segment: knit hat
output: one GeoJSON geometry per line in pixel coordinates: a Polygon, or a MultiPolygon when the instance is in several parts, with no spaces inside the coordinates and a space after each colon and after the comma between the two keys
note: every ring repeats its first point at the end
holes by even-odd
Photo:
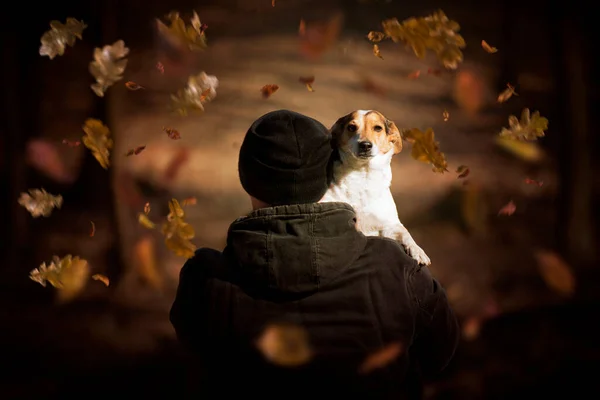
{"type": "Polygon", "coordinates": [[[316,120],[298,113],[286,110],[279,110],[265,114],[253,123],[247,133],[241,146],[238,165],[240,181],[245,191],[250,195],[272,206],[278,205],[312,203],[320,200],[328,188],[327,167],[332,150],[329,131],[326,127],[316,120]]]}

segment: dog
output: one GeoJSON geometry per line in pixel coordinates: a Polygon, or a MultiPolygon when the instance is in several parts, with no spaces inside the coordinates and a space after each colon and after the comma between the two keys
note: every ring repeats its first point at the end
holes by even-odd
{"type": "Polygon", "coordinates": [[[367,236],[382,236],[398,241],[412,258],[422,265],[430,265],[430,259],[417,244],[399,219],[396,206],[390,189],[392,177],[391,162],[393,156],[402,151],[402,137],[395,123],[375,110],[358,110],[338,119],[331,129],[333,153],[330,171],[331,185],[320,202],[344,202],[349,204],[355,209],[357,217],[357,229],[367,236]]]}

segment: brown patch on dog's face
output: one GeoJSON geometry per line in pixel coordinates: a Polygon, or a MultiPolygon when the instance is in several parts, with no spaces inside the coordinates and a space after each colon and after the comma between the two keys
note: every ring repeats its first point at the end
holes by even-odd
{"type": "Polygon", "coordinates": [[[389,120],[378,111],[373,111],[357,110],[339,119],[331,129],[333,146],[346,152],[350,152],[357,156],[365,158],[373,157],[379,154],[385,154],[393,149],[395,155],[402,150],[402,142],[400,133],[394,122],[389,120]],[[359,143],[366,143],[372,144],[372,151],[359,153],[359,143]]]}

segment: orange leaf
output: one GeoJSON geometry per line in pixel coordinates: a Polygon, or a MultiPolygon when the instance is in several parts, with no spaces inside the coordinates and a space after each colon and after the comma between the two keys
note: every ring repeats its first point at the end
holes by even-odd
{"type": "Polygon", "coordinates": [[[92,274],[92,279],[98,281],[102,282],[104,285],[108,287],[110,283],[109,278],[101,274],[94,274],[93,276],[92,274]]]}
{"type": "Polygon", "coordinates": [[[499,216],[502,215],[510,216],[513,215],[516,210],[516,206],[514,202],[511,199],[511,201],[501,208],[498,213],[499,216]]]}
{"type": "Polygon", "coordinates": [[[496,48],[491,46],[484,40],[482,40],[481,43],[482,48],[487,52],[491,54],[495,53],[499,50],[496,48]]]}
{"type": "Polygon", "coordinates": [[[96,230],[95,225],[93,221],[90,221],[91,225],[91,231],[89,236],[92,237],[94,237],[95,233],[96,230]]]}
{"type": "Polygon", "coordinates": [[[279,86],[275,84],[269,84],[264,86],[260,89],[260,90],[264,98],[268,98],[273,94],[279,89],[279,86]]]}
{"type": "Polygon", "coordinates": [[[381,349],[367,356],[366,358],[359,368],[359,372],[363,374],[367,374],[373,371],[373,370],[385,367],[396,359],[402,354],[404,350],[404,346],[399,342],[394,342],[387,345],[381,349]]]}
{"type": "Polygon", "coordinates": [[[125,83],[125,85],[127,88],[128,89],[134,91],[142,89],[144,89],[143,87],[134,82],[130,81],[129,81],[125,83]]]}
{"type": "Polygon", "coordinates": [[[560,294],[566,296],[570,296],[574,293],[576,285],[576,280],[572,273],[569,265],[556,253],[552,251],[540,250],[535,252],[534,256],[535,256],[540,273],[547,286],[560,294]]]}

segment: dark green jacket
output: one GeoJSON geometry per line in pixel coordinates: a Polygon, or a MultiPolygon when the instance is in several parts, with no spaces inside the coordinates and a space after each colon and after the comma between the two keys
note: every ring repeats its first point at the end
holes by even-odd
{"type": "Polygon", "coordinates": [[[371,398],[413,398],[418,376],[431,376],[441,371],[453,356],[459,337],[457,321],[448,303],[444,290],[425,267],[419,267],[395,241],[377,237],[367,237],[356,231],[354,210],[346,203],[315,203],[259,209],[237,220],[230,226],[225,249],[221,252],[208,248],[199,249],[181,270],[178,292],[171,310],[171,321],[182,344],[201,361],[202,373],[194,378],[201,389],[222,394],[248,394],[260,397],[299,398],[329,391],[339,395],[349,394],[371,398]],[[315,356],[310,363],[298,368],[279,368],[265,361],[254,344],[266,325],[278,322],[301,324],[307,331],[315,356]],[[389,364],[367,375],[356,373],[366,357],[393,342],[402,342],[404,352],[389,364]],[[287,391],[264,389],[287,386],[287,391]]]}

